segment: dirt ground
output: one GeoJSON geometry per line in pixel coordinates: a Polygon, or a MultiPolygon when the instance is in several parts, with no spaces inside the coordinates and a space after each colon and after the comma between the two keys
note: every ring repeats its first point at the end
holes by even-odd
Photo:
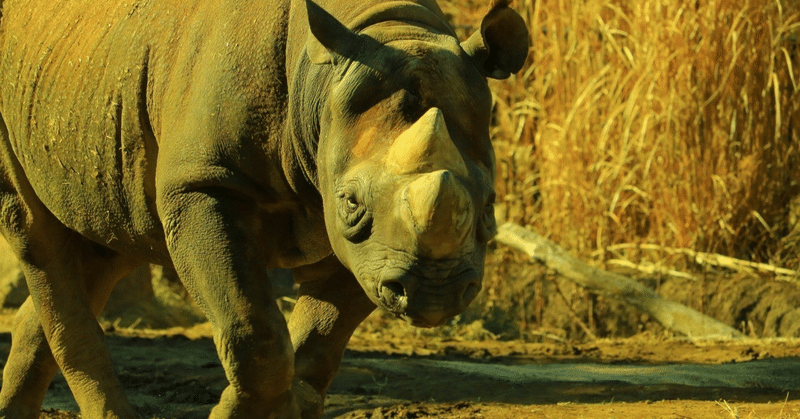
{"type": "MultiPolygon", "coordinates": [[[[800,339],[750,339],[742,341],[696,341],[643,334],[622,340],[601,340],[577,344],[554,338],[551,343],[531,343],[434,337],[393,321],[388,332],[374,333],[374,323],[354,335],[327,402],[326,417],[343,419],[424,418],[800,418],[800,339]]],[[[187,419],[205,418],[227,383],[211,342],[208,323],[192,327],[155,330],[109,329],[108,342],[129,398],[143,417],[187,419]]],[[[41,418],[76,418],[77,408],[61,376],[52,383],[41,418]]],[[[11,312],[0,317],[0,359],[5,360],[11,342],[7,331],[11,312]]]]}

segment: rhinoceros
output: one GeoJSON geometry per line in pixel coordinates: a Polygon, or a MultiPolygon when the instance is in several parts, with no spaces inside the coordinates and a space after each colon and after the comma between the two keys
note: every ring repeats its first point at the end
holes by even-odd
{"type": "Polygon", "coordinates": [[[11,351],[3,373],[0,412],[2,418],[37,418],[50,381],[60,367],[85,418],[137,418],[125,396],[96,318],[117,281],[146,261],[172,267],[212,323],[214,343],[229,382],[210,418],[311,418],[321,416],[326,393],[354,328],[378,306],[419,327],[435,327],[463,310],[480,290],[487,241],[494,235],[494,156],[488,133],[492,101],[486,78],[505,78],[523,67],[529,48],[525,22],[506,0],[492,0],[476,34],[460,43],[435,0],[158,0],[4,0],[0,22],[0,229],[19,259],[31,293],[14,320],[11,351]],[[278,308],[265,273],[268,268],[290,268],[299,285],[299,297],[288,325],[278,308]]]}

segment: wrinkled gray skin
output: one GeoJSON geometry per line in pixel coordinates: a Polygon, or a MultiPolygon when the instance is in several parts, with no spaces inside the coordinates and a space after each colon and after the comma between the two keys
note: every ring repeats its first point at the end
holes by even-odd
{"type": "Polygon", "coordinates": [[[464,308],[480,289],[486,241],[493,235],[493,158],[488,132],[491,99],[485,77],[505,77],[521,68],[528,50],[526,26],[504,1],[494,0],[479,32],[460,45],[432,0],[410,2],[270,0],[4,0],[0,25],[0,133],[0,230],[19,257],[32,294],[18,313],[0,395],[0,418],[36,418],[51,378],[60,367],[86,418],[137,418],[124,396],[96,319],[116,281],[146,261],[172,266],[212,322],[215,343],[229,382],[211,418],[273,418],[320,417],[324,398],[352,330],[378,305],[419,326],[437,326],[464,308]],[[264,270],[274,267],[292,268],[301,294],[288,327],[276,305],[264,270]]]}

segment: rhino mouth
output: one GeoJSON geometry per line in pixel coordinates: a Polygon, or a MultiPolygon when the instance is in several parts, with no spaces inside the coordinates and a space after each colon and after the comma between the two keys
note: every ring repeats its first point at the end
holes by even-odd
{"type": "Polygon", "coordinates": [[[447,269],[447,275],[436,275],[437,268],[419,269],[387,268],[382,271],[376,285],[376,299],[379,305],[396,316],[417,327],[435,327],[441,325],[454,316],[462,312],[477,295],[480,290],[482,276],[478,267],[460,264],[452,269],[447,269]]]}

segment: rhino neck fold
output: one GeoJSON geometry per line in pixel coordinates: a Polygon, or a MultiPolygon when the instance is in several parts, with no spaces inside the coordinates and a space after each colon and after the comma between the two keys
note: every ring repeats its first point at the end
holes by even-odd
{"type": "Polygon", "coordinates": [[[456,36],[452,29],[443,17],[443,13],[435,2],[415,2],[402,0],[404,1],[392,1],[376,4],[370,7],[353,19],[348,25],[350,29],[356,32],[360,32],[370,26],[389,21],[398,21],[423,24],[429,26],[449,35],[456,36]]]}
{"type": "Polygon", "coordinates": [[[419,24],[423,24],[441,32],[455,37],[456,35],[444,16],[444,14],[435,0],[402,0],[380,1],[346,2],[327,0],[312,0],[328,12],[349,29],[358,33],[371,26],[388,21],[398,21],[419,24]]]}
{"type": "Polygon", "coordinates": [[[312,64],[304,55],[298,62],[291,74],[286,122],[279,152],[284,175],[294,191],[303,196],[313,195],[320,205],[318,169],[317,159],[320,131],[320,120],[324,105],[328,100],[328,90],[325,86],[330,86],[332,66],[312,64]]]}

